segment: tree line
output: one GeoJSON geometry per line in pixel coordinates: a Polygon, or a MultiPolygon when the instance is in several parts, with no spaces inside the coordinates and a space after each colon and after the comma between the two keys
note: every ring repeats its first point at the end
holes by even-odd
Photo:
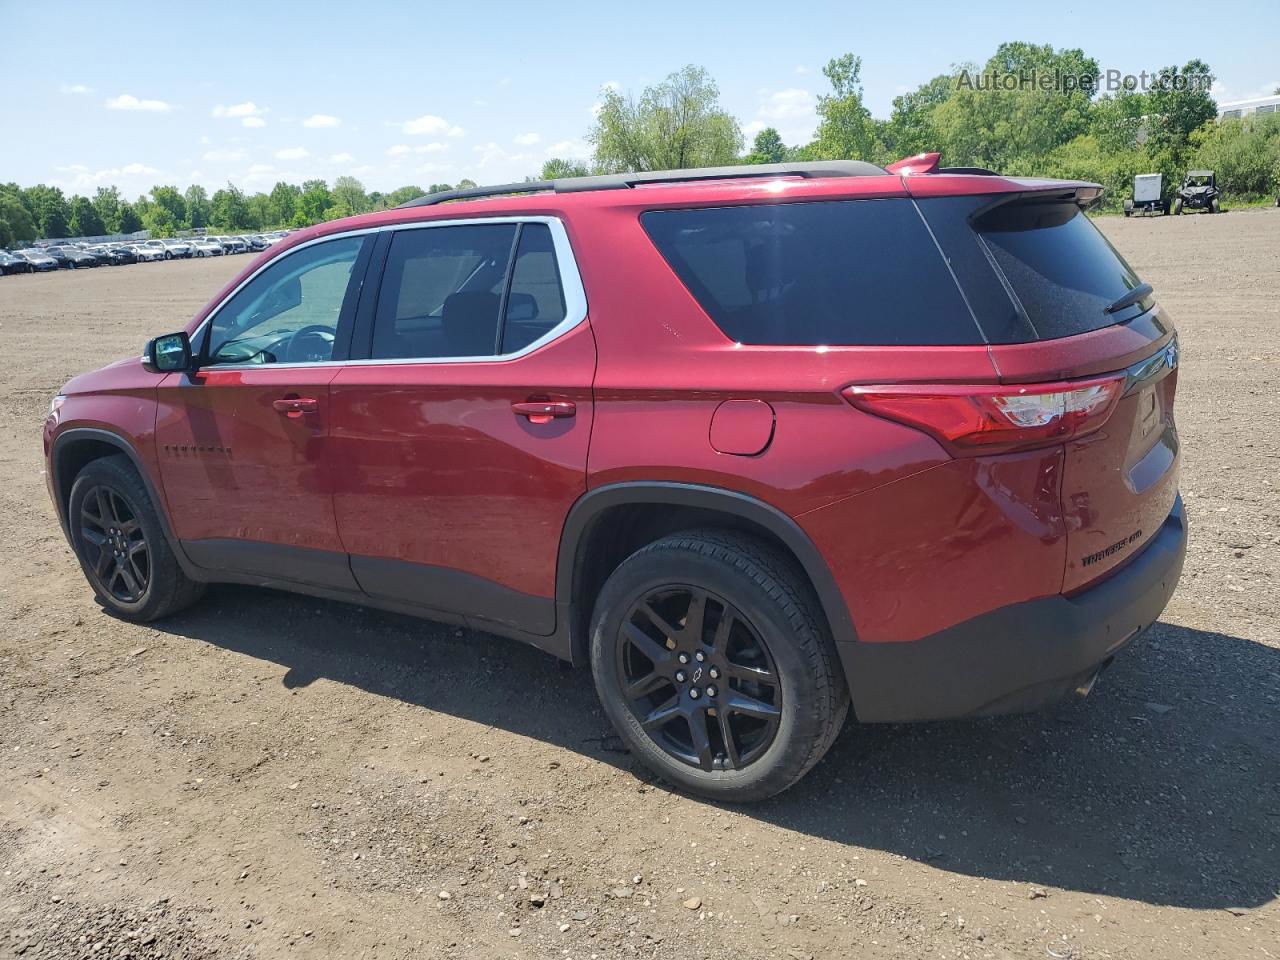
{"type": "MultiPolygon", "coordinates": [[[[822,70],[829,88],[817,97],[818,128],[809,143],[787,144],[773,127],[758,131],[748,149],[740,121],[721,105],[717,84],[704,69],[691,64],[635,95],[608,88],[586,136],[592,152],[589,161],[550,158],[530,180],[620,172],[808,160],[861,159],[882,165],[919,152],[939,151],[946,166],[977,166],[1010,175],[1056,177],[1094,181],[1107,187],[1106,204],[1116,208],[1130,192],[1134,174],[1161,172],[1170,191],[1190,167],[1214,169],[1227,196],[1248,200],[1280,194],[1280,113],[1218,120],[1210,66],[1198,59],[1152,71],[1149,82],[1103,92],[1079,79],[1100,77],[1099,63],[1081,50],[1014,42],[1001,44],[984,65],[960,64],[895,99],[889,119],[875,119],[865,105],[860,58],[851,53],[831,59],[822,70]],[[1014,83],[974,83],[973,77],[1014,77],[1014,83]],[[1048,86],[1025,78],[1074,78],[1048,86]]],[[[353,176],[276,184],[270,192],[246,193],[230,183],[210,195],[202,186],[159,186],[130,202],[113,186],[99,187],[93,196],[65,196],[57,186],[0,184],[0,247],[14,247],[35,239],[131,233],[144,228],[161,237],[196,228],[241,232],[301,226],[392,207],[430,191],[475,186],[474,181],[405,186],[388,193],[369,191],[353,176]]]]}

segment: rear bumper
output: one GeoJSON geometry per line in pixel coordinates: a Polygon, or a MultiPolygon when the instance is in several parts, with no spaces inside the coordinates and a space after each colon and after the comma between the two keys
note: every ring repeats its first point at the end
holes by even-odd
{"type": "Polygon", "coordinates": [[[1141,553],[1109,578],[1072,596],[1045,597],[999,608],[912,643],[837,643],[858,720],[864,722],[906,722],[1025,711],[1045,706],[1088,684],[1117,651],[1159,617],[1176,587],[1185,558],[1187,532],[1183,505],[1180,496],[1158,533],[1141,553]]]}

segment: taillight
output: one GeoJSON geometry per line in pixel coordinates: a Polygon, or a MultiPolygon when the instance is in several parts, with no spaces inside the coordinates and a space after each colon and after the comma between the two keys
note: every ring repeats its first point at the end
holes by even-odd
{"type": "Polygon", "coordinates": [[[1100,428],[1112,413],[1122,391],[1124,380],[1122,375],[1088,380],[1023,386],[1011,385],[977,385],[971,386],[920,384],[851,386],[843,393],[858,409],[922,429],[934,436],[957,455],[969,455],[1053,444],[1080,437],[1100,428]]]}

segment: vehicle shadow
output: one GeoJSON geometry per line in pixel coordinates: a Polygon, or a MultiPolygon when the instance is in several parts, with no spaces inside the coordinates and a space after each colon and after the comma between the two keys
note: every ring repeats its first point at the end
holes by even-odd
{"type": "MultiPolygon", "coordinates": [[[[1280,651],[1242,638],[1161,623],[1118,659],[1089,700],[1036,715],[905,726],[847,726],[824,761],[792,790],[767,802],[734,808],[737,812],[813,837],[895,853],[951,872],[1185,907],[1256,907],[1280,894],[1280,651]]],[[[301,688],[321,678],[541,740],[650,777],[625,753],[597,704],[588,672],[567,670],[539,651],[502,638],[405,617],[251,588],[212,587],[206,602],[156,627],[285,666],[284,686],[301,688]]]]}

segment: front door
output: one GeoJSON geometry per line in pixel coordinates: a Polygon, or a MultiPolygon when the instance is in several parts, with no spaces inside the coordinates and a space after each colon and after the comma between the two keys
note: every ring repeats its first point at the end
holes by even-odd
{"type": "Polygon", "coordinates": [[[330,428],[330,385],[346,352],[370,240],[363,234],[305,244],[273,261],[213,312],[194,343],[198,366],[193,373],[173,374],[160,384],[156,439],[160,471],[175,532],[193,562],[208,568],[331,587],[355,589],[337,531],[327,448],[330,428]]]}
{"type": "Polygon", "coordinates": [[[399,230],[391,238],[377,302],[366,331],[357,331],[356,360],[344,366],[331,385],[331,435],[338,528],[360,587],[370,594],[547,635],[555,628],[554,582],[560,534],[569,508],[585,491],[585,470],[591,423],[595,351],[579,276],[562,225],[550,217],[520,221],[494,220],[399,230]]]}

